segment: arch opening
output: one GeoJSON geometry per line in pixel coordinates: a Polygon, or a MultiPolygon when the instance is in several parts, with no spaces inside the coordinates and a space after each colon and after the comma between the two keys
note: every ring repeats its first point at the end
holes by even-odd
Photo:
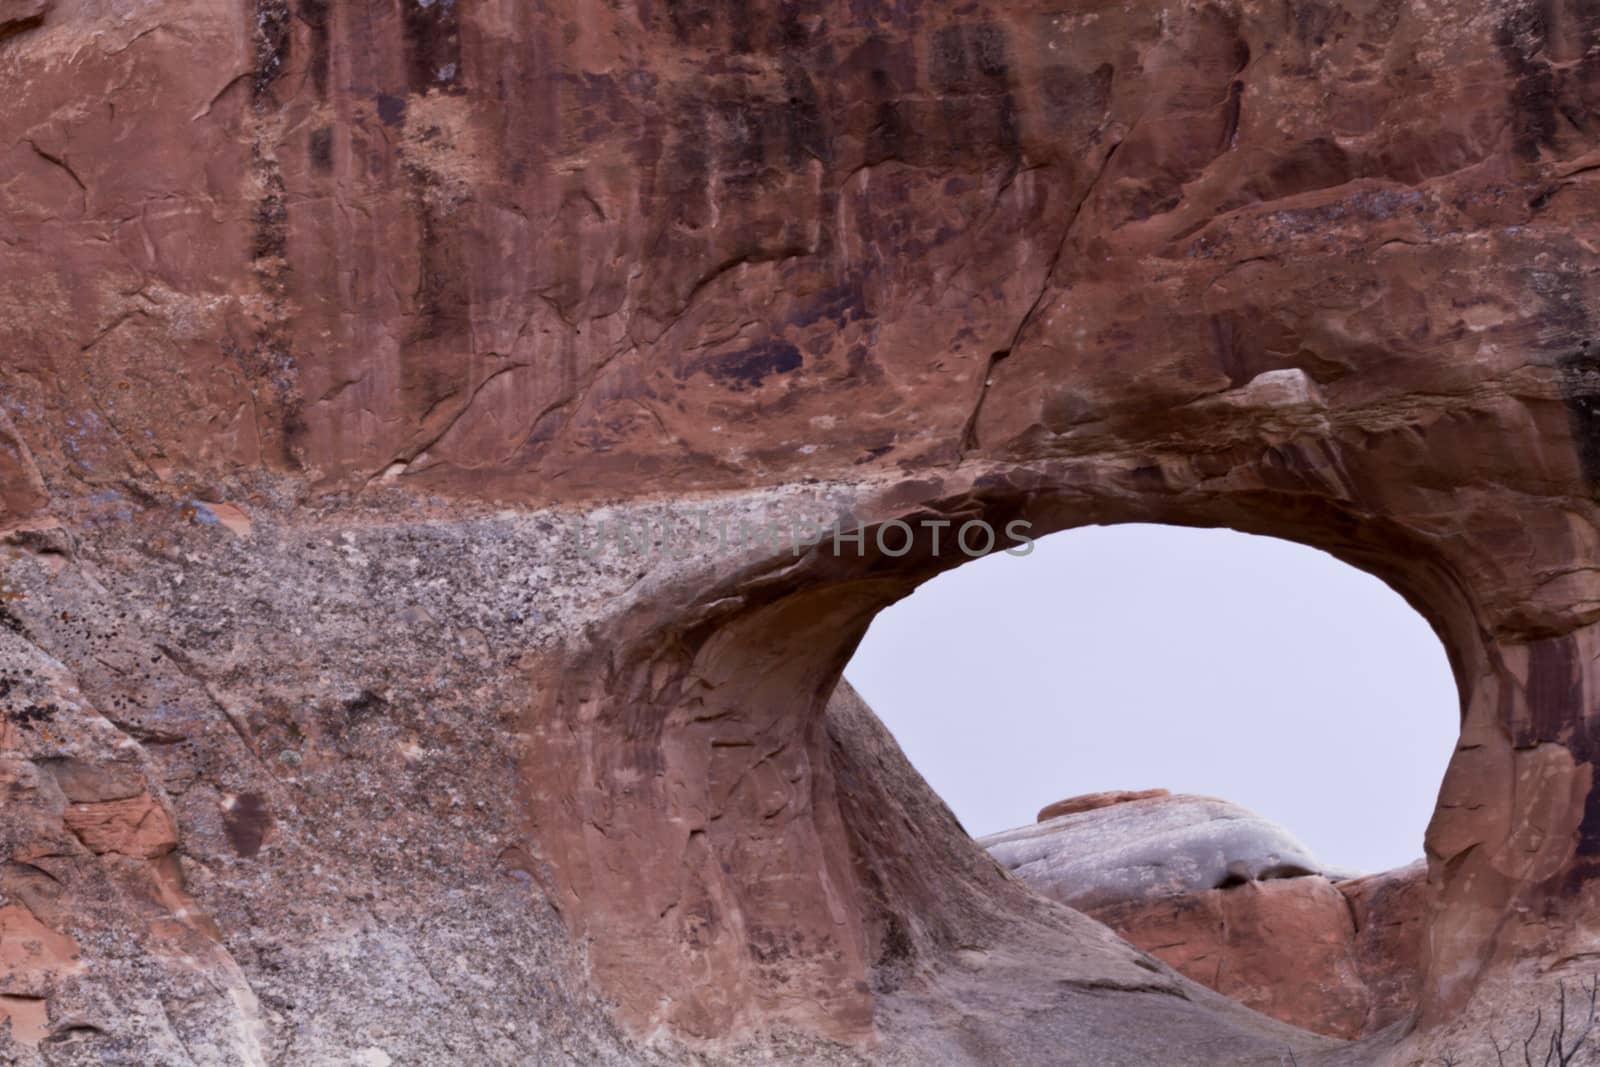
{"type": "Polygon", "coordinates": [[[1188,976],[1286,1022],[1347,1039],[1372,1032],[1412,1013],[1420,980],[1426,889],[1423,836],[1459,732],[1459,697],[1447,657],[1433,628],[1383,581],[1305,545],[1227,530],[1133,524],[1076,528],[1043,537],[1016,555],[996,553],[944,572],[876,616],[844,675],[981,845],[1039,893],[1089,913],[1188,976]]]}

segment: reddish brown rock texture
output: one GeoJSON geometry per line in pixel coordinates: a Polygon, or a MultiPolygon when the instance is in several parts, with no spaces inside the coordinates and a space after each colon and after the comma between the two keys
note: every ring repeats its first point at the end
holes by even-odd
{"type": "Polygon", "coordinates": [[[1410,1017],[1416,1006],[1424,948],[1426,905],[1426,869],[1421,865],[1340,883],[1313,876],[1247,883],[1236,887],[1091,909],[1087,912],[1131,942],[1191,978],[1270,1016],[1323,1034],[1348,1039],[1374,1033],[1410,1017]]]}
{"type": "Polygon", "coordinates": [[[1391,871],[1338,882],[1335,886],[1347,901],[1354,930],[1353,954],[1356,971],[1368,995],[1368,1008],[1360,1027],[1368,1034],[1409,1018],[1414,1009],[1421,983],[1420,963],[1425,959],[1429,904],[1425,860],[1391,871]]]}
{"type": "Polygon", "coordinates": [[[705,552],[689,560],[586,561],[562,551],[555,524],[594,504],[801,508],[859,518],[1028,518],[1037,534],[1088,522],[1157,521],[1230,526],[1320,546],[1390,582],[1436,625],[1462,688],[1462,734],[1427,838],[1430,906],[1419,1010],[1398,1042],[1325,1055],[1409,1063],[1532,1004],[1591,955],[1600,844],[1594,666],[1600,651],[1599,475],[1597,15],[1579,0],[1518,0],[932,4],[831,0],[772,5],[495,0],[108,4],[36,0],[0,5],[0,466],[0,636],[46,687],[5,697],[4,752],[25,798],[7,809],[5,878],[28,883],[38,921],[80,945],[84,967],[27,1017],[27,1057],[121,1054],[136,1062],[374,1061],[621,1062],[799,1038],[840,1057],[889,1057],[937,1032],[944,1061],[1142,1062],[1138,1041],[1168,1025],[1190,1063],[1279,1063],[1285,1039],[1165,972],[1079,926],[966,928],[964,897],[925,865],[876,867],[862,858],[928,849],[912,823],[865,831],[823,723],[829,692],[872,614],[959,557],[705,552]],[[139,768],[138,792],[70,803],[47,766],[64,758],[139,768]],[[1034,985],[1023,932],[1077,945],[1071,987],[1034,985]],[[1088,1026],[1086,992],[1124,1008],[1088,1026]],[[998,975],[1034,992],[997,1005],[998,975]],[[953,916],[907,935],[905,915],[953,916]],[[1034,1024],[983,1029],[1013,1009],[1034,1024]]]}
{"type": "Polygon", "coordinates": [[[1247,883],[1238,887],[1095,909],[1091,913],[1131,942],[1188,976],[1265,1014],[1341,1039],[1361,1036],[1370,1000],[1352,961],[1354,931],[1348,906],[1338,889],[1322,877],[1311,877],[1247,883]]]}

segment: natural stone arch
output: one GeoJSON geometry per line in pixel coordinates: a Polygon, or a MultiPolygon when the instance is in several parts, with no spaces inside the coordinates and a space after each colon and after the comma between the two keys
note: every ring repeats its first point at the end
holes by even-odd
{"type": "MultiPolygon", "coordinates": [[[[716,560],[677,581],[640,589],[583,653],[537,670],[528,781],[535,784],[533,832],[569,905],[594,943],[599,975],[635,1026],[663,1022],[707,1038],[778,1021],[858,1040],[870,1033],[870,981],[894,922],[886,908],[914,909],[928,926],[959,930],[977,887],[899,868],[909,886],[862,875],[837,798],[821,718],[829,693],[874,613],[963,556],[928,557],[926,545],[898,560],[878,553],[869,540],[864,559],[823,545],[797,560],[789,553],[736,565],[716,560]]],[[[1442,1026],[1467,1008],[1484,975],[1513,968],[1531,949],[1516,916],[1531,907],[1553,916],[1582,905],[1568,891],[1588,863],[1578,825],[1590,775],[1581,753],[1541,726],[1571,712],[1573,661],[1580,635],[1526,641],[1495,637],[1498,572],[1482,573],[1483,559],[1409,517],[1366,513],[1329,494],[1318,470],[1285,461],[1314,449],[1265,447],[1258,462],[1231,470],[1226,489],[1172,483],[1158,466],[1117,460],[977,466],[856,491],[849,509],[869,527],[893,518],[1028,520],[1038,535],[1088,523],[1142,521],[1225,526],[1312,544],[1387,581],[1432,623],[1446,646],[1462,697],[1463,731],[1426,838],[1435,895],[1419,1022],[1442,1026]]],[[[889,829],[879,858],[917,845],[889,829]]],[[[951,949],[933,937],[916,946],[933,960],[951,949]]]]}
{"type": "MultiPolygon", "coordinates": [[[[1077,493],[1083,515],[1223,523],[1329,546],[1407,591],[1441,629],[1466,697],[1464,734],[1431,838],[1440,893],[1424,1028],[1518,1004],[1511,979],[1584,959],[1600,842],[1592,672],[1600,607],[1594,179],[1596,14],[1582,1],[1097,3],[576,4],[562,0],[432,4],[75,5],[34,0],[1,21],[11,167],[0,277],[0,528],[21,562],[2,593],[32,642],[22,662],[67,662],[107,708],[159,682],[184,697],[178,731],[135,718],[98,755],[119,745],[184,783],[180,736],[204,752],[207,784],[261,797],[275,820],[303,805],[255,751],[306,707],[374,708],[367,679],[336,700],[292,667],[331,647],[433,705],[431,638],[322,625],[288,648],[300,617],[271,599],[326,586],[321,525],[404,559],[411,534],[479,544],[484,509],[518,512],[531,528],[551,506],[715,491],[758,501],[827,477],[867,522],[937,504],[1044,513],[1077,493]],[[207,586],[239,559],[254,565],[249,617],[200,617],[171,590],[207,586]],[[116,600],[143,623],[116,639],[141,674],[107,678],[100,633],[66,633],[116,600]],[[201,538],[201,515],[247,540],[233,550],[201,538]],[[202,663],[173,636],[230,649],[202,663]]],[[[873,776],[858,774],[829,809],[825,785],[856,749],[805,735],[779,752],[822,800],[789,854],[739,839],[691,867],[687,903],[652,879],[650,832],[675,847],[712,774],[741,782],[737,748],[716,755],[682,702],[699,654],[725,684],[715,700],[754,707],[782,728],[813,722],[840,638],[918,577],[910,560],[875,578],[775,558],[676,569],[601,607],[547,573],[541,588],[569,654],[452,604],[473,647],[528,645],[526,807],[568,913],[597,941],[598,972],[635,1024],[659,1018],[706,1037],[788,1023],[860,1038],[874,935],[848,897],[817,892],[806,857],[863,820],[873,776]],[[825,946],[781,942],[802,909],[844,900],[825,946]],[[777,640],[781,620],[823,649],[777,640]],[[773,871],[754,903],[740,881],[773,871]]],[[[283,946],[288,999],[317,1003],[326,974],[303,966],[322,941],[239,904],[306,892],[350,922],[348,903],[279,869],[220,867],[207,904],[239,939],[283,946]]],[[[364,861],[387,810],[309,761],[305,781],[344,840],[282,845],[306,868],[364,861]]],[[[458,759],[498,828],[510,742],[473,720],[465,743],[430,725],[425,737],[458,759]]],[[[377,895],[453,906],[440,869],[393,864],[370,874],[377,895]]],[[[953,880],[881,861],[882,892],[932,900],[940,885],[989,886],[952,851],[953,880]]],[[[1063,917],[1039,937],[1071,935],[1131,998],[1149,974],[1063,917]]],[[[299,1032],[229,993],[202,1031],[299,1032]]],[[[180,847],[216,856],[215,814],[189,791],[176,816],[180,847]]],[[[388,987],[349,986],[340,1008],[418,1027],[388,987]]],[[[98,891],[62,909],[145,924],[141,905],[98,891]]],[[[421,775],[424,830],[452,827],[441,780],[421,775]]],[[[378,588],[396,617],[429,595],[414,575],[378,588]]],[[[486,907],[463,934],[477,945],[517,927],[486,907]]],[[[471,678],[487,703],[508,702],[499,661],[471,678]]],[[[463,598],[492,602],[500,581],[452,571],[463,598]]],[[[459,1013],[423,1027],[443,1044],[479,1028],[459,1013]]],[[[522,979],[500,979],[498,1009],[531,1011],[522,979]]],[[[322,1051],[345,1058],[337,1012],[321,1013],[322,1051]]],[[[42,788],[40,826],[58,829],[66,794],[42,788]]],[[[459,848],[459,870],[487,884],[495,862],[459,848]]],[[[139,992],[167,963],[100,984],[139,992]]],[[[383,753],[387,773],[417,780],[405,757],[383,753]]]]}

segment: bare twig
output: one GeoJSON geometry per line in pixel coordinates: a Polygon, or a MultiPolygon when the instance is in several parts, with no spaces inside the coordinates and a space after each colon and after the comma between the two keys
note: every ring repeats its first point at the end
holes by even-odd
{"type": "Polygon", "coordinates": [[[1570,1048],[1565,1047],[1566,1019],[1566,999],[1564,982],[1558,983],[1558,993],[1561,1001],[1558,1030],[1552,1036],[1552,1050],[1555,1054],[1557,1067],[1570,1067],[1579,1052],[1592,1034],[1596,1024],[1597,1001],[1600,1001],[1600,974],[1592,977],[1586,988],[1589,995],[1588,1012],[1582,1027],[1577,1033],[1570,1048]]]}
{"type": "MultiPolygon", "coordinates": [[[[1559,980],[1557,991],[1557,1009],[1552,1027],[1545,1042],[1538,1039],[1544,1026],[1543,1009],[1537,1007],[1532,1028],[1522,1042],[1523,1067],[1572,1067],[1592,1036],[1600,1019],[1600,975],[1595,975],[1579,988],[1588,994],[1588,1009],[1581,1026],[1568,1042],[1568,1018],[1565,982],[1559,980]],[[1537,1046],[1545,1050],[1542,1058],[1536,1065],[1534,1057],[1537,1046]]],[[[1507,1067],[1505,1055],[1515,1047],[1514,1039],[1502,1045],[1496,1036],[1490,1035],[1489,1040],[1495,1052],[1498,1067],[1507,1067]]],[[[1455,1061],[1447,1054],[1440,1059],[1447,1067],[1455,1061]]]]}

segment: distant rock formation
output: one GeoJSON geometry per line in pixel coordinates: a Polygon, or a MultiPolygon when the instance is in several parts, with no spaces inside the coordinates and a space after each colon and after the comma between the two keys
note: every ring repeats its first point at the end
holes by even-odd
{"type": "Polygon", "coordinates": [[[1285,828],[1230,802],[1200,796],[1166,795],[1094,807],[982,838],[980,843],[1001,862],[1042,893],[1079,909],[1259,881],[1327,872],[1323,864],[1285,828]]]}
{"type": "Polygon", "coordinates": [[[1288,830],[1233,803],[1153,789],[1140,793],[1096,793],[1057,802],[1042,810],[1040,823],[981,838],[980,845],[1037,892],[1084,911],[1183,974],[1268,1015],[1322,1034],[1349,1039],[1375,1032],[1407,1016],[1416,1005],[1426,908],[1426,864],[1421,861],[1391,872],[1356,878],[1322,864],[1288,830]]]}

